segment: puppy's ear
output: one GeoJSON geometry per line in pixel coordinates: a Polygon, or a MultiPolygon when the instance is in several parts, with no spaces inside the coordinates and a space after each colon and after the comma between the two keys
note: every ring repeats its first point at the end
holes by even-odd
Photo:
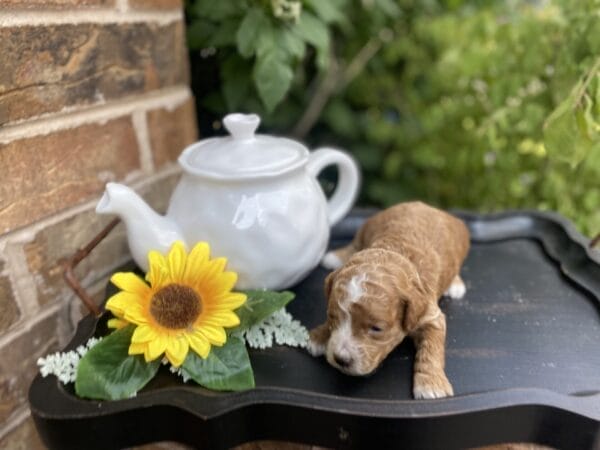
{"type": "Polygon", "coordinates": [[[421,295],[414,295],[410,298],[405,298],[401,299],[400,303],[402,322],[402,326],[406,334],[410,334],[417,330],[422,318],[426,314],[428,301],[421,295]]]}
{"type": "Polygon", "coordinates": [[[328,275],[325,279],[324,284],[324,291],[326,299],[327,300],[329,299],[331,292],[334,279],[339,270],[335,270],[329,274],[328,275]]]}
{"type": "Polygon", "coordinates": [[[410,288],[406,296],[401,298],[400,304],[402,317],[402,325],[406,333],[409,334],[415,331],[418,327],[428,309],[428,305],[432,302],[432,293],[426,288],[418,275],[411,278],[410,288]]]}

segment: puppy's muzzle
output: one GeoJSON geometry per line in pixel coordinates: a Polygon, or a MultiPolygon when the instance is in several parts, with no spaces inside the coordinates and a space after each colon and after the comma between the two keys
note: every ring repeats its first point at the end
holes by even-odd
{"type": "Polygon", "coordinates": [[[334,361],[340,368],[345,369],[349,368],[353,363],[353,359],[349,356],[334,354],[333,357],[334,361]]]}

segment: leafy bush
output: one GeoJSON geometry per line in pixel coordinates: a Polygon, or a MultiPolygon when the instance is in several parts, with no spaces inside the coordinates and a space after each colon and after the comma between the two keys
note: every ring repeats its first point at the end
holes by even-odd
{"type": "Polygon", "coordinates": [[[312,145],[329,143],[348,149],[360,162],[365,180],[362,201],[383,206],[415,197],[442,206],[494,211],[509,208],[555,209],[574,220],[587,233],[600,232],[600,3],[596,0],[577,0],[489,2],[478,0],[306,0],[300,1],[188,0],[189,47],[215,70],[211,93],[197,92],[203,110],[212,111],[217,117],[234,110],[259,112],[269,129],[303,139],[312,145]]]}

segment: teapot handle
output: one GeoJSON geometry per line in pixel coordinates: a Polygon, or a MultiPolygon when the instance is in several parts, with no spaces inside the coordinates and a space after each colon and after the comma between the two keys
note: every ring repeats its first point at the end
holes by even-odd
{"type": "Polygon", "coordinates": [[[356,199],[358,193],[360,182],[360,175],[358,167],[355,161],[347,154],[341,151],[329,148],[321,148],[310,153],[307,169],[315,178],[324,168],[330,165],[338,165],[338,182],[335,190],[328,202],[328,218],[330,226],[334,225],[344,217],[352,207],[356,199]]]}

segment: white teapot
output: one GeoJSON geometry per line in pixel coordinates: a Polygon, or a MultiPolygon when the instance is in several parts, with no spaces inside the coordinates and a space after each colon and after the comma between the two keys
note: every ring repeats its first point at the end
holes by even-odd
{"type": "Polygon", "coordinates": [[[148,270],[147,254],[152,249],[166,254],[174,241],[181,239],[190,250],[199,240],[208,242],[214,255],[228,257],[228,269],[239,273],[237,289],[282,289],[290,287],[307,275],[323,257],[328,242],[330,227],[345,216],[354,203],[359,188],[359,171],[357,165],[346,153],[324,147],[311,153],[303,145],[293,140],[265,135],[254,135],[261,119],[255,114],[246,115],[237,113],[227,115],[223,121],[231,136],[206,139],[188,146],[177,160],[183,169],[182,177],[173,193],[165,216],[157,215],[131,188],[115,183],[108,183],[104,194],[96,208],[98,214],[118,214],[125,223],[130,250],[134,260],[144,271],[148,270]],[[331,199],[327,200],[315,177],[327,165],[337,165],[339,170],[338,185],[331,199]]]}

